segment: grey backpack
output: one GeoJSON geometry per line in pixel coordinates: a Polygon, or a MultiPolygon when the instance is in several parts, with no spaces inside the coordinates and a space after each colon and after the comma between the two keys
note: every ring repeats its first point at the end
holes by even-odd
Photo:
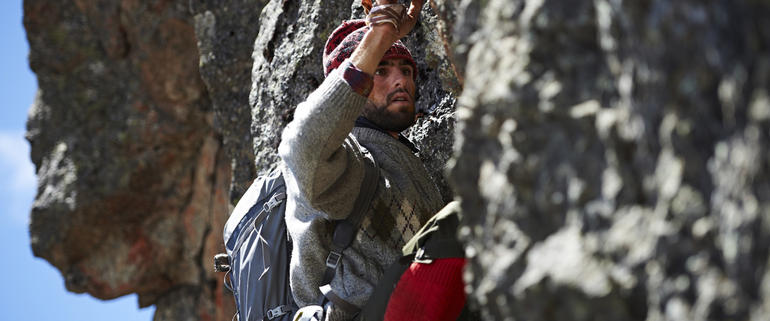
{"type": "MultiPolygon", "coordinates": [[[[291,241],[288,234],[284,218],[286,214],[286,189],[281,170],[274,170],[269,175],[260,177],[255,180],[239,201],[225,224],[223,235],[226,253],[215,256],[215,271],[226,272],[224,284],[234,294],[238,320],[278,320],[282,321],[291,320],[298,308],[292,297],[289,282],[289,266],[291,254],[291,241]]],[[[353,136],[349,135],[348,140],[363,151],[366,156],[367,167],[365,180],[353,211],[346,219],[335,222],[335,229],[333,239],[333,248],[326,265],[317,268],[326,270],[325,284],[329,283],[344,250],[352,243],[363,216],[371,201],[379,174],[379,170],[370,154],[361,146],[353,136]]]]}
{"type": "Polygon", "coordinates": [[[216,271],[226,272],[224,283],[234,296],[239,320],[291,320],[291,316],[297,309],[289,287],[289,266],[291,247],[284,219],[286,204],[286,187],[280,170],[275,170],[268,175],[255,180],[235,207],[225,225],[223,236],[227,255],[218,255],[215,259],[216,271]]]}

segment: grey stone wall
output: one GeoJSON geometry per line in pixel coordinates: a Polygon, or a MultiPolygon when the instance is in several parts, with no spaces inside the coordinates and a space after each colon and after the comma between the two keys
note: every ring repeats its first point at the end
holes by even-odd
{"type": "Polygon", "coordinates": [[[768,312],[768,252],[770,208],[768,182],[768,45],[768,3],[757,1],[704,2],[696,1],[463,1],[461,7],[473,18],[457,23],[457,46],[466,48],[465,88],[459,100],[456,151],[452,177],[465,212],[463,235],[472,258],[467,277],[473,289],[471,295],[489,320],[763,320],[768,312]]]}

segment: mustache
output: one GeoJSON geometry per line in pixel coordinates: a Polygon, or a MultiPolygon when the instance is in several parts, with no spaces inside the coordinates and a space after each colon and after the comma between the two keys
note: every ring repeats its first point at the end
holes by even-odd
{"type": "Polygon", "coordinates": [[[390,93],[386,96],[386,100],[387,104],[393,103],[392,102],[393,96],[400,93],[404,93],[409,97],[412,102],[414,102],[414,96],[412,95],[406,90],[402,88],[398,88],[390,93]]]}

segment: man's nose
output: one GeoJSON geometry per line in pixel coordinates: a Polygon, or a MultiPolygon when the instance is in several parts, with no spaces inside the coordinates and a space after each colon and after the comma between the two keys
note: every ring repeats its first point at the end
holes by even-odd
{"type": "Polygon", "coordinates": [[[403,88],[405,82],[405,78],[406,76],[399,72],[395,72],[397,73],[393,73],[395,78],[394,83],[394,87],[401,88],[403,88]]]}

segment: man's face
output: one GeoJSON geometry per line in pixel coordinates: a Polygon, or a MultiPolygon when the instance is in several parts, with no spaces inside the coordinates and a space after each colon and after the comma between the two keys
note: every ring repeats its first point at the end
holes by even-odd
{"type": "Polygon", "coordinates": [[[407,59],[389,59],[381,61],[374,75],[374,84],[363,113],[366,118],[383,129],[392,132],[400,132],[410,127],[415,121],[415,95],[416,89],[413,77],[414,69],[407,59]]]}

